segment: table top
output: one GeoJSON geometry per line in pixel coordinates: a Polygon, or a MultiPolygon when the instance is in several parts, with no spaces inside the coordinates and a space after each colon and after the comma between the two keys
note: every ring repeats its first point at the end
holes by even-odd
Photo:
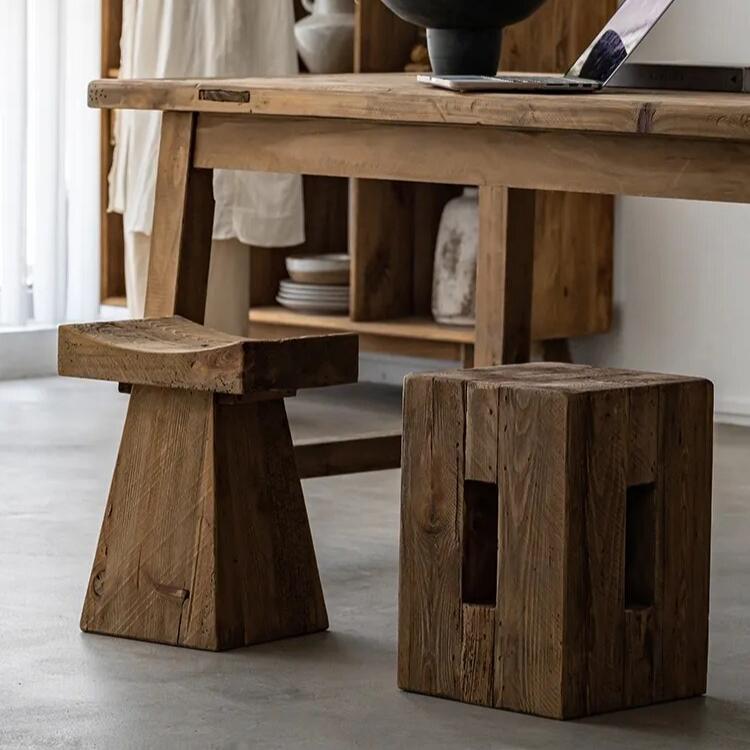
{"type": "Polygon", "coordinates": [[[489,126],[529,130],[565,130],[646,135],[684,136],[709,139],[750,140],[750,95],[722,93],[606,90],[597,93],[577,94],[479,93],[460,94],[419,84],[413,74],[354,74],[330,76],[306,75],[281,78],[150,80],[103,80],[91,82],[89,89],[89,105],[95,108],[170,110],[294,117],[314,117],[393,122],[489,126]]]}

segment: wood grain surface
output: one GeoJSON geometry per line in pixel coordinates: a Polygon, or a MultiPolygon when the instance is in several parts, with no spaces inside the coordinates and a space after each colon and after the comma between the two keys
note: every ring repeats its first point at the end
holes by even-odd
{"type": "Polygon", "coordinates": [[[280,340],[252,340],[212,330],[180,317],[111,322],[60,326],[59,331],[58,370],[61,375],[136,384],[153,385],[239,395],[260,391],[293,390],[355,382],[358,378],[358,339],[354,334],[332,334],[280,340]]]}
{"type": "Polygon", "coordinates": [[[534,269],[535,223],[536,194],[532,191],[517,190],[494,186],[485,186],[480,189],[479,202],[479,218],[480,230],[476,288],[476,334],[474,362],[476,367],[527,362],[530,358],[533,276],[534,269]]]}
{"type": "Polygon", "coordinates": [[[750,137],[750,102],[741,94],[691,92],[607,91],[601,93],[558,96],[525,93],[475,94],[460,95],[420,85],[411,74],[378,73],[326,76],[216,80],[99,80],[89,85],[89,105],[98,108],[148,109],[300,117],[361,119],[369,121],[480,125],[528,130],[556,130],[633,135],[659,135],[747,141],[750,137]],[[207,94],[215,91],[228,91],[239,95],[228,101],[218,101],[207,94]]]}
{"type": "Polygon", "coordinates": [[[316,439],[295,443],[295,456],[298,473],[301,479],[341,475],[401,468],[401,431],[398,432],[332,440],[316,439]]]}
{"type": "Polygon", "coordinates": [[[207,168],[230,168],[276,172],[286,170],[309,174],[474,185],[502,185],[518,188],[739,202],[750,202],[750,144],[744,141],[699,138],[629,137],[598,132],[577,132],[566,129],[537,130],[527,126],[514,129],[451,125],[435,126],[336,119],[252,117],[209,114],[199,117],[195,164],[207,168]]]}
{"type": "Polygon", "coordinates": [[[463,384],[409,376],[405,382],[404,401],[405,427],[403,447],[401,557],[399,607],[399,685],[410,690],[439,696],[457,698],[462,690],[460,667],[462,648],[461,557],[461,510],[463,502],[463,471],[465,406],[463,384]]]}
{"type": "Polygon", "coordinates": [[[575,718],[703,694],[706,690],[710,547],[713,390],[709,382],[694,378],[574,365],[536,364],[410,376],[405,396],[399,638],[399,684],[404,689],[558,719],[575,718]],[[432,465],[438,434],[445,450],[464,445],[463,461],[454,467],[445,453],[438,483],[432,465]],[[447,386],[464,389],[465,422],[455,418],[455,399],[446,398],[447,386]],[[497,534],[497,566],[485,553],[497,534]],[[461,569],[461,592],[445,565],[461,569]],[[486,573],[496,570],[497,588],[486,587],[486,573]],[[434,575],[439,564],[444,587],[436,588],[434,575]],[[488,512],[497,498],[499,515],[488,512]]]}
{"type": "Polygon", "coordinates": [[[350,190],[350,246],[356,250],[352,255],[350,315],[353,321],[370,321],[408,316],[413,311],[413,267],[412,252],[414,241],[414,192],[411,186],[400,182],[372,180],[352,180],[350,190]]]}
{"type": "Polygon", "coordinates": [[[282,401],[232,406],[217,405],[214,394],[136,386],[131,396],[127,420],[81,620],[82,630],[201,649],[220,650],[326,629],[327,619],[299,480],[287,469],[293,462],[292,446],[282,401]]]}
{"type": "Polygon", "coordinates": [[[145,317],[157,317],[179,315],[199,323],[204,321],[214,217],[213,170],[196,168],[193,164],[194,137],[197,117],[188,113],[167,112],[163,114],[155,195],[154,214],[145,307],[145,317]]]}

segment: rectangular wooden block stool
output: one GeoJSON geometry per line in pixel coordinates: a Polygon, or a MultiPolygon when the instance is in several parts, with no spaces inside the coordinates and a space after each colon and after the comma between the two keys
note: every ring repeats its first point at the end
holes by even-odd
{"type": "Polygon", "coordinates": [[[59,372],[64,375],[110,380],[132,385],[130,404],[81,621],[86,631],[209,650],[222,650],[327,629],[328,619],[283,399],[297,389],[355,382],[358,374],[358,337],[341,335],[259,342],[219,333],[177,316],[167,318],[61,327],[59,342],[59,372]]]}
{"type": "Polygon", "coordinates": [[[399,629],[399,686],[405,690],[559,719],[573,718],[702,694],[706,691],[711,507],[713,389],[706,380],[549,364],[514,366],[409,377],[405,389],[399,629]]]}

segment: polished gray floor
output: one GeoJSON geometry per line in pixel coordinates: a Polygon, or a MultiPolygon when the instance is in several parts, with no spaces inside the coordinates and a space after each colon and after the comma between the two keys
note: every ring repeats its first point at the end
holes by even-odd
{"type": "MultiPolygon", "coordinates": [[[[240,747],[275,748],[419,748],[460,750],[464,748],[750,748],[750,431],[719,429],[716,476],[710,684],[707,698],[564,724],[400,693],[395,686],[397,555],[399,472],[306,482],[305,487],[332,626],[330,633],[216,655],[80,634],[77,623],[127,400],[111,385],[55,380],[0,383],[0,748],[240,747]]],[[[308,394],[289,405],[297,436],[351,433],[398,425],[400,396],[394,389],[362,388],[308,394]]]]}

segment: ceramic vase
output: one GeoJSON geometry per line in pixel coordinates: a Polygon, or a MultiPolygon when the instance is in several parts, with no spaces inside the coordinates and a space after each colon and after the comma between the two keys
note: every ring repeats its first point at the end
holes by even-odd
{"type": "Polygon", "coordinates": [[[433,282],[432,313],[436,321],[444,324],[470,326],[475,324],[476,282],[477,259],[479,244],[479,192],[477,188],[465,188],[463,195],[452,200],[446,205],[441,220],[436,247],[433,282]]]}
{"type": "Polygon", "coordinates": [[[353,71],[355,16],[354,18],[354,0],[302,0],[303,7],[311,14],[298,22],[295,27],[295,34],[297,49],[308,70],[312,73],[323,74],[344,73],[353,71]]]}

